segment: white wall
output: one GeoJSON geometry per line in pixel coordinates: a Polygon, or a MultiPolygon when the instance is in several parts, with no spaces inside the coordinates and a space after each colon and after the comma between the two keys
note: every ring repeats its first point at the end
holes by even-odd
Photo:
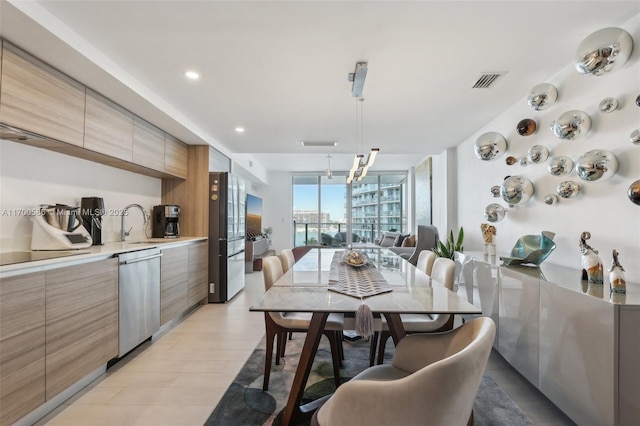
{"type": "Polygon", "coordinates": [[[263,199],[263,228],[272,227],[273,231],[272,236],[272,244],[271,249],[275,249],[276,253],[285,248],[290,248],[293,246],[292,207],[293,203],[292,196],[292,177],[290,173],[284,172],[270,172],[268,175],[269,186],[261,189],[261,196],[263,199]]]}
{"type": "MultiPolygon", "coordinates": [[[[506,218],[496,224],[498,253],[508,253],[520,236],[548,230],[556,233],[557,248],[546,262],[580,268],[579,236],[584,230],[592,233],[589,243],[600,252],[605,268],[610,267],[612,248],[618,250],[629,281],[640,283],[640,207],[630,202],[626,194],[629,185],[640,177],[640,146],[633,145],[629,139],[630,132],[640,127],[640,109],[633,103],[640,92],[640,30],[637,15],[625,28],[632,35],[636,44],[631,58],[624,68],[600,77],[584,76],[575,71],[572,63],[546,81],[557,87],[559,94],[557,103],[543,111],[534,111],[527,105],[526,96],[531,88],[522,87],[522,100],[457,147],[457,221],[466,231],[465,250],[480,250],[482,246],[480,225],[484,220],[483,212],[486,205],[496,202],[506,207],[506,203],[500,198],[493,198],[490,193],[491,186],[501,184],[506,175],[524,175],[534,184],[534,197],[523,206],[508,210],[506,218]],[[536,144],[545,145],[550,151],[550,156],[567,155],[575,161],[582,154],[593,149],[604,149],[613,152],[619,160],[618,173],[608,181],[584,182],[573,171],[570,176],[556,177],[548,173],[547,164],[517,165],[507,166],[504,159],[510,155],[520,158],[526,155],[528,148],[536,144]],[[575,109],[585,111],[591,116],[592,126],[587,135],[572,141],[560,140],[551,133],[548,125],[564,112],[575,109]],[[508,152],[498,160],[488,162],[477,159],[473,152],[473,146],[478,136],[489,131],[500,132],[508,141],[508,152]],[[557,185],[564,180],[573,180],[581,184],[581,192],[576,199],[561,199],[556,205],[548,205],[543,202],[544,195],[556,192],[557,185]],[[534,118],[539,128],[533,135],[524,138],[516,133],[516,124],[523,118],[534,118]],[[616,97],[620,102],[619,110],[609,114],[601,113],[598,108],[600,101],[607,97],[616,97]]],[[[438,200],[446,198],[446,194],[439,193],[438,200]]]]}
{"type": "MultiPolygon", "coordinates": [[[[161,202],[161,180],[126,171],[46,150],[0,139],[0,224],[0,251],[29,250],[31,241],[32,223],[30,218],[22,214],[14,214],[14,209],[31,209],[41,204],[54,204],[58,203],[79,206],[82,197],[98,196],[103,198],[107,212],[103,222],[103,242],[119,241],[120,231],[120,217],[115,215],[116,211],[132,203],[141,204],[147,211],[161,202]]],[[[134,226],[130,239],[143,239],[142,216],[138,210],[132,209],[126,219],[127,229],[134,226]]]]}

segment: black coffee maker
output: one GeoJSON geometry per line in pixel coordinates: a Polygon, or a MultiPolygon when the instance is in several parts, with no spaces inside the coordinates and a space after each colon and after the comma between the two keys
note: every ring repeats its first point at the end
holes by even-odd
{"type": "Polygon", "coordinates": [[[159,205],[153,207],[153,221],[152,234],[153,238],[178,238],[180,235],[179,223],[180,207],[177,205],[159,205]]]}
{"type": "Polygon", "coordinates": [[[97,197],[85,197],[81,199],[81,203],[80,214],[84,228],[88,231],[93,241],[93,245],[102,245],[102,218],[105,214],[105,210],[103,198],[97,197]]]}

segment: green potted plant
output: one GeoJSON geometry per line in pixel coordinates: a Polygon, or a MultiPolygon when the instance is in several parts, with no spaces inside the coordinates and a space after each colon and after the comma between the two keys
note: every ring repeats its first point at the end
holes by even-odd
{"type": "Polygon", "coordinates": [[[463,251],[464,232],[462,227],[460,227],[456,240],[454,237],[453,230],[450,230],[446,244],[438,240],[437,245],[432,251],[439,257],[444,257],[449,259],[454,260],[456,250],[457,251],[463,251]]]}

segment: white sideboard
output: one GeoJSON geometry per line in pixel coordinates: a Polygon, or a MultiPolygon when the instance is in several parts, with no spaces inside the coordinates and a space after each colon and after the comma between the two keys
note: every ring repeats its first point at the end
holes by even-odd
{"type": "Polygon", "coordinates": [[[640,284],[627,284],[627,295],[610,294],[608,282],[603,285],[589,285],[581,279],[580,270],[544,263],[539,267],[517,266],[501,266],[499,258],[472,252],[457,254],[458,292],[483,311],[483,315],[493,318],[498,328],[494,346],[509,363],[579,425],[635,425],[640,417],[640,367],[640,284]]]}

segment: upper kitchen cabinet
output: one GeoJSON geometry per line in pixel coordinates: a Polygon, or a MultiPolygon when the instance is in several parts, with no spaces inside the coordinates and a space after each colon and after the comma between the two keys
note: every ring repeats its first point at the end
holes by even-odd
{"type": "Polygon", "coordinates": [[[188,152],[188,146],[169,134],[165,134],[164,170],[167,174],[187,179],[188,152]]]}
{"type": "Polygon", "coordinates": [[[85,103],[85,88],[77,82],[3,40],[3,52],[0,101],[0,123],[45,136],[77,146],[83,147],[85,103]]]}
{"type": "Polygon", "coordinates": [[[164,171],[165,155],[165,133],[161,130],[149,123],[136,116],[134,116],[133,163],[155,170],[164,171]]]}
{"type": "Polygon", "coordinates": [[[84,147],[95,152],[108,155],[118,159],[131,162],[133,158],[133,138],[134,118],[133,114],[92,90],[86,89],[86,109],[84,147]]]}

